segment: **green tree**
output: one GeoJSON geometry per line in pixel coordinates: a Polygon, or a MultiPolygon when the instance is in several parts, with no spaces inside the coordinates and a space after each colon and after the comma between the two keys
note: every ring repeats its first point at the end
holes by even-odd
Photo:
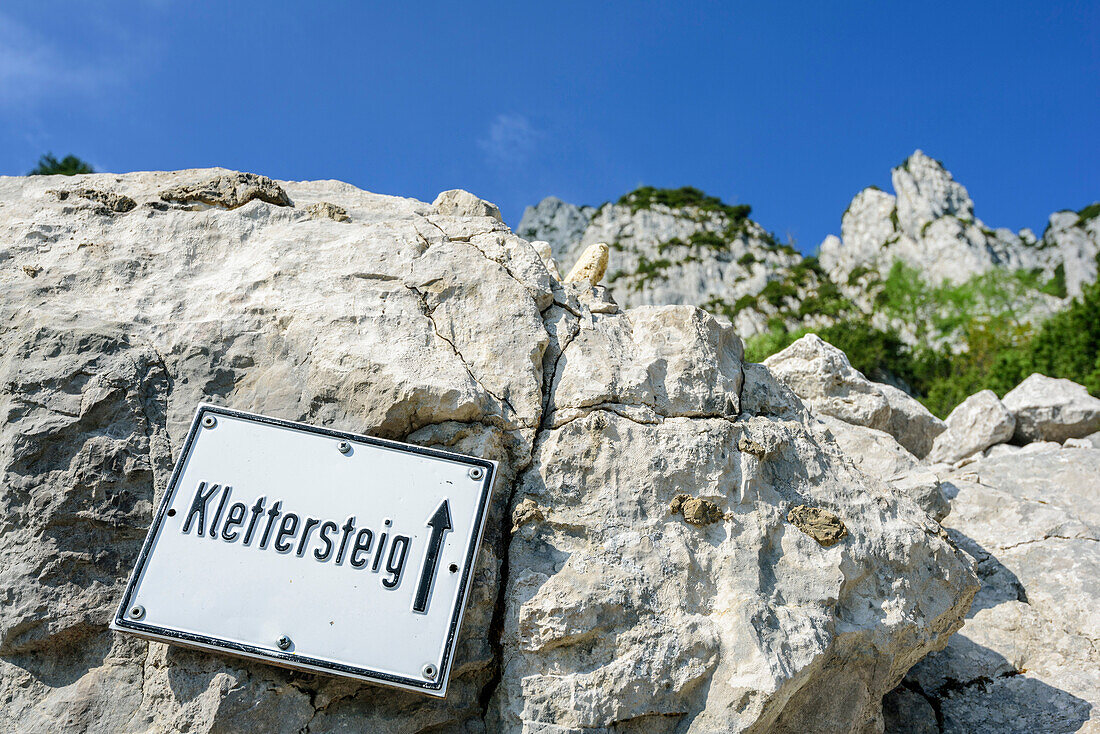
{"type": "Polygon", "coordinates": [[[49,152],[41,156],[35,168],[30,171],[28,175],[71,175],[91,173],[95,172],[92,166],[78,157],[70,154],[59,160],[49,152]]]}

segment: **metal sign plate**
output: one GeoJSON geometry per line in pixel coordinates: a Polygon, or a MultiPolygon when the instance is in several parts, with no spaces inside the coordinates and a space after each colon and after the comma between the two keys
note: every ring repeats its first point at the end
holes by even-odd
{"type": "Polygon", "coordinates": [[[484,526],[496,462],[203,405],[199,409],[111,627],[155,640],[230,653],[289,667],[346,676],[444,697],[475,559],[484,526]]]}

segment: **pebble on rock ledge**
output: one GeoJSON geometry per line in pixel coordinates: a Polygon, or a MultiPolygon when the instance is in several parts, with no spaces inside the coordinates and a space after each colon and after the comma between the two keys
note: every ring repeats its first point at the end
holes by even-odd
{"type": "Polygon", "coordinates": [[[703,526],[718,522],[724,519],[724,515],[715,503],[708,500],[692,497],[686,494],[678,494],[670,504],[670,510],[672,514],[682,514],[686,522],[699,526],[703,526]]]}
{"type": "Polygon", "coordinates": [[[848,534],[845,525],[837,515],[821,508],[800,505],[791,509],[787,516],[788,521],[795,525],[801,531],[818,542],[824,547],[829,547],[841,541],[848,534]]]}

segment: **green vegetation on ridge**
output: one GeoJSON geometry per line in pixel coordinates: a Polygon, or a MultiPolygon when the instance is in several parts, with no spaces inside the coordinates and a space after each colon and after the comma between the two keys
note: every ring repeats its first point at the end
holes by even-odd
{"type": "Polygon", "coordinates": [[[944,346],[907,346],[895,332],[874,327],[867,316],[851,317],[824,328],[787,331],[781,324],[748,340],[745,358],[759,362],[811,331],[846,352],[854,367],[873,379],[898,381],[908,386],[928,409],[942,418],[972,393],[989,388],[1001,397],[1033,372],[1070,379],[1084,385],[1092,394],[1100,396],[1100,282],[1087,286],[1079,298],[1035,328],[1024,319],[1024,305],[1015,298],[1033,298],[1052,287],[1064,289],[1064,273],[1045,283],[1036,273],[993,271],[959,285],[927,286],[910,268],[894,265],[878,298],[879,305],[908,324],[920,323],[918,319],[927,315],[962,347],[954,350],[944,346]]]}
{"type": "Polygon", "coordinates": [[[35,168],[30,171],[27,175],[72,175],[94,173],[94,169],[90,164],[71,154],[59,160],[49,152],[41,156],[35,168]]]}

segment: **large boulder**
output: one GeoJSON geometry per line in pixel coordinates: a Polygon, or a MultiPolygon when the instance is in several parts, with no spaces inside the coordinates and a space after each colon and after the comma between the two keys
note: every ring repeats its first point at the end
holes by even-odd
{"type": "Polygon", "coordinates": [[[1053,441],[1061,443],[1067,439],[1084,437],[1100,429],[1100,399],[1090,395],[1085,387],[1067,379],[1052,378],[1038,373],[1034,373],[1005,395],[1003,403],[1014,415],[1016,423],[1014,437],[1016,443],[1025,443],[1036,441],[1053,441]]]}
{"type": "Polygon", "coordinates": [[[964,625],[944,650],[925,659],[908,674],[902,688],[887,699],[887,733],[896,734],[937,731],[956,734],[980,731],[995,734],[1022,732],[1100,732],[1100,544],[1100,450],[1092,448],[1055,449],[1005,455],[976,461],[940,477],[954,495],[951,512],[944,523],[951,538],[975,558],[982,585],[964,625]],[[922,708],[916,698],[924,698],[930,705],[922,708]]]}
{"type": "Polygon", "coordinates": [[[864,426],[889,433],[907,450],[921,459],[931,450],[935,438],[945,430],[945,425],[916,400],[894,387],[870,381],[851,365],[845,353],[811,333],[799,339],[785,349],[767,358],[764,363],[778,379],[793,390],[814,412],[831,416],[853,425],[864,426]]]}
{"type": "Polygon", "coordinates": [[[621,311],[599,287],[558,283],[535,248],[506,229],[491,207],[464,192],[444,194],[435,205],[368,193],[337,182],[278,182],[220,170],[0,179],[0,456],[0,731],[39,732],[441,732],[878,731],[882,698],[917,660],[947,643],[977,588],[971,564],[908,496],[857,470],[803,404],[761,365],[743,365],[739,338],[704,312],[688,306],[621,311]],[[197,402],[203,401],[483,456],[502,465],[447,696],[444,700],[138,640],[106,629],[197,402]]]}
{"type": "Polygon", "coordinates": [[[929,462],[954,463],[964,458],[985,450],[992,446],[1009,440],[1015,431],[1016,420],[1011,411],[1000,401],[992,390],[982,390],[966,399],[946,417],[947,430],[938,436],[928,457],[929,462]]]}

